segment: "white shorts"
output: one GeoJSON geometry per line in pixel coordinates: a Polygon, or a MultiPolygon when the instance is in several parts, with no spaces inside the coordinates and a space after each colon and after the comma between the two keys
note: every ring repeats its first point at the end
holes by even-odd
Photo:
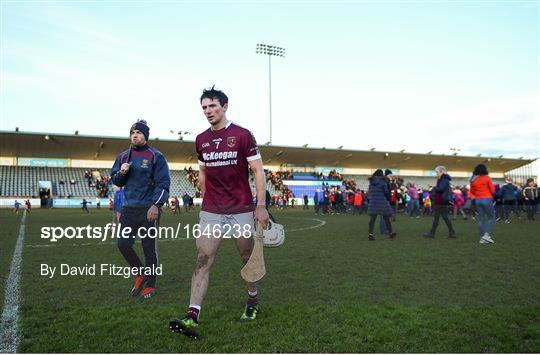
{"type": "Polygon", "coordinates": [[[254,212],[249,212],[245,213],[224,215],[201,211],[199,215],[200,219],[199,224],[201,235],[211,235],[215,237],[234,238],[238,238],[242,237],[247,238],[251,237],[254,226],[254,212]]]}

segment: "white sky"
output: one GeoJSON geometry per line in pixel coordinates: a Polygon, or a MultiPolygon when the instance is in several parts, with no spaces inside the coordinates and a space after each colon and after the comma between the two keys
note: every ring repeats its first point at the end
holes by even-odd
{"type": "Polygon", "coordinates": [[[151,128],[151,138],[174,139],[178,130],[187,130],[196,134],[208,127],[198,101],[202,89],[213,84],[227,93],[230,99],[229,118],[252,130],[260,143],[268,141],[268,58],[255,52],[255,43],[267,43],[287,48],[286,58],[272,58],[273,142],[278,145],[329,147],[399,151],[449,153],[451,148],[459,148],[461,154],[535,158],[540,156],[539,77],[539,3],[535,1],[437,1],[400,1],[280,2],[220,1],[202,2],[180,1],[141,2],[107,1],[2,1],[1,8],[2,100],[0,129],[30,131],[118,136],[127,135],[130,125],[138,118],[146,118],[151,128]]]}

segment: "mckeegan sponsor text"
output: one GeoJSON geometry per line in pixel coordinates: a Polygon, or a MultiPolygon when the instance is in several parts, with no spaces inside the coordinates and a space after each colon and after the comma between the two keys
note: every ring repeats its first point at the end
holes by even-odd
{"type": "Polygon", "coordinates": [[[118,266],[111,264],[86,264],[82,266],[74,266],[62,263],[58,266],[53,266],[46,264],[40,264],[40,275],[52,278],[58,275],[59,276],[121,276],[124,278],[129,278],[133,276],[162,275],[162,265],[147,267],[142,266],[140,267],[118,266]]]}

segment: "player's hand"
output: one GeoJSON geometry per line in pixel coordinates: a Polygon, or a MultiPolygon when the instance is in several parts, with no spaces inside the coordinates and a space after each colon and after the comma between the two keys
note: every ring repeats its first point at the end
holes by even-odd
{"type": "Polygon", "coordinates": [[[126,175],[129,171],[131,164],[129,163],[124,163],[121,165],[120,172],[124,175],[126,175]]]}
{"type": "Polygon", "coordinates": [[[157,206],[156,205],[152,205],[149,209],[147,213],[147,220],[150,222],[156,221],[159,216],[159,210],[157,206]]]}
{"type": "Polygon", "coordinates": [[[265,229],[267,225],[269,220],[269,215],[267,210],[265,206],[257,205],[254,215],[255,221],[261,223],[265,229]]]}

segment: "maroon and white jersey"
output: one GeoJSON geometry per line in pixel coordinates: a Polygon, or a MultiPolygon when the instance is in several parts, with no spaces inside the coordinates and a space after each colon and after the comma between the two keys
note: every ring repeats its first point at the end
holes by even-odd
{"type": "Polygon", "coordinates": [[[250,131],[229,121],[225,128],[216,131],[210,128],[198,135],[195,141],[199,164],[205,168],[205,192],[201,210],[208,212],[220,214],[234,214],[250,212],[254,210],[253,199],[249,183],[248,161],[262,159],[255,138],[250,131]]]}

